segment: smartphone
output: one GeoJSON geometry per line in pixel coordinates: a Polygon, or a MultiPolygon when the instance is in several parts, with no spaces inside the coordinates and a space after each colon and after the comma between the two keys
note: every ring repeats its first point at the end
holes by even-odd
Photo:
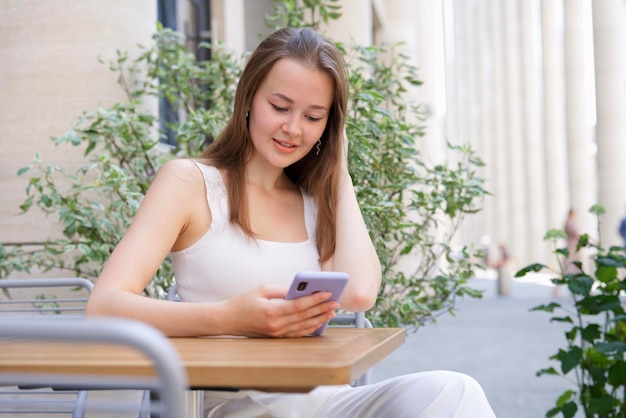
{"type": "MultiPolygon", "coordinates": [[[[319,292],[331,292],[332,296],[328,300],[338,301],[349,279],[348,273],[342,272],[316,271],[301,271],[296,274],[287,293],[286,299],[293,299],[319,292]]],[[[322,334],[328,323],[326,322],[311,335],[317,336],[322,334]]]]}

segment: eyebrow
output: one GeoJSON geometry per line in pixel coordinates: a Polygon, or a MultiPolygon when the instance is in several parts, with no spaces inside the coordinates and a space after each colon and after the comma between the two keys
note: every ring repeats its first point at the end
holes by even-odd
{"type": "MultiPolygon", "coordinates": [[[[292,104],[294,103],[293,99],[290,98],[281,93],[273,93],[272,95],[280,98],[292,104]]],[[[327,111],[329,110],[325,106],[312,104],[314,105],[312,105],[308,106],[313,109],[317,109],[327,111]]]]}

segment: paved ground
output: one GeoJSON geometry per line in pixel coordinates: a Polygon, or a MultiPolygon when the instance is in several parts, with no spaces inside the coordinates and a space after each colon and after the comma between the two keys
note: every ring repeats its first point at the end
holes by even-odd
{"type": "Polygon", "coordinates": [[[566,389],[575,389],[574,385],[560,377],[548,376],[536,377],[536,370],[557,365],[548,358],[564,345],[563,324],[549,322],[550,314],[528,309],[552,301],[552,286],[545,277],[536,276],[532,279],[513,279],[508,296],[498,296],[496,278],[473,279],[470,283],[473,287],[485,290],[484,297],[480,299],[463,299],[458,302],[456,316],[447,315],[439,318],[437,324],[426,325],[415,333],[409,333],[406,344],[380,363],[372,372],[372,380],[378,381],[395,375],[434,369],[444,369],[465,372],[479,381],[499,418],[534,418],[545,417],[546,412],[553,407],[558,396],[566,389]]]}

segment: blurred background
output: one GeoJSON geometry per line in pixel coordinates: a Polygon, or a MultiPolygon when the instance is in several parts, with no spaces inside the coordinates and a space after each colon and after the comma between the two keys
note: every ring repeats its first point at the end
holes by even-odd
{"type": "MultiPolygon", "coordinates": [[[[621,244],[617,229],[626,208],[626,1],[614,0],[338,0],[342,16],[325,27],[324,32],[334,40],[364,45],[403,42],[399,49],[408,55],[423,83],[406,94],[424,106],[426,135],[418,141],[422,154],[433,162],[446,161],[446,141],[456,144],[470,143],[486,164],[480,173],[492,195],[484,199],[482,212],[467,218],[458,242],[495,247],[503,244],[517,268],[535,261],[548,263],[551,250],[542,239],[548,228],[563,228],[570,207],[575,210],[577,227],[597,238],[596,221],[587,211],[596,202],[607,208],[600,227],[604,244],[621,244]]],[[[55,220],[33,212],[25,216],[15,216],[25,196],[26,179],[16,177],[17,169],[30,164],[37,150],[46,159],[69,167],[82,165],[82,152],[56,149],[50,137],[63,134],[83,111],[122,100],[124,94],[104,62],[114,58],[118,49],[136,57],[149,42],[158,21],[185,34],[190,48],[203,41],[223,44],[237,52],[251,51],[268,30],[263,17],[272,12],[271,0],[31,0],[1,0],[0,5],[0,163],[0,240],[4,245],[43,242],[55,220]]],[[[158,112],[158,102],[145,104],[158,112]]],[[[211,59],[206,52],[197,59],[211,59]]]]}

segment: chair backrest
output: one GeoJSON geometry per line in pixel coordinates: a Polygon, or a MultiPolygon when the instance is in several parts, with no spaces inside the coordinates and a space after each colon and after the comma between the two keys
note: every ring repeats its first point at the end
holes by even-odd
{"type": "MultiPolygon", "coordinates": [[[[51,320],[73,320],[83,318],[87,300],[93,288],[93,283],[85,278],[72,277],[68,278],[28,278],[0,280],[0,321],[24,319],[51,320]]],[[[86,400],[96,391],[80,390],[62,390],[38,384],[36,385],[0,386],[0,416],[5,413],[27,413],[58,416],[63,413],[74,418],[84,418],[86,400]],[[41,410],[40,405],[44,405],[45,411],[41,410]],[[55,404],[54,408],[49,406],[55,404]]],[[[143,391],[139,416],[144,417],[149,405],[149,391],[143,391]]]]}
{"type": "Polygon", "coordinates": [[[11,315],[11,319],[24,318],[35,316],[42,318],[61,318],[66,319],[83,317],[87,299],[93,287],[93,283],[87,279],[74,277],[75,278],[38,278],[6,279],[0,280],[0,317],[11,315]]]}
{"type": "Polygon", "coordinates": [[[340,313],[334,318],[329,321],[329,326],[341,327],[341,326],[345,327],[368,328],[372,328],[373,326],[370,320],[366,318],[364,312],[351,312],[347,313],[340,313]]]}
{"type": "MultiPolygon", "coordinates": [[[[77,375],[49,373],[24,373],[16,374],[0,370],[0,385],[14,385],[19,386],[30,385],[54,387],[58,389],[96,388],[109,390],[126,389],[145,389],[155,392],[157,404],[154,411],[161,418],[178,418],[187,416],[185,409],[187,381],[186,375],[177,351],[165,336],[157,330],[147,324],[127,319],[99,318],[88,318],[83,320],[45,321],[34,319],[0,320],[0,338],[7,338],[16,343],[20,340],[27,340],[48,347],[51,341],[68,342],[76,343],[77,349],[85,349],[85,345],[95,343],[113,344],[131,348],[141,353],[150,360],[156,373],[155,378],[138,378],[131,376],[88,375],[84,374],[77,375]]],[[[86,410],[109,411],[116,416],[128,406],[132,412],[137,405],[126,405],[114,398],[85,404],[86,410]]]]}

